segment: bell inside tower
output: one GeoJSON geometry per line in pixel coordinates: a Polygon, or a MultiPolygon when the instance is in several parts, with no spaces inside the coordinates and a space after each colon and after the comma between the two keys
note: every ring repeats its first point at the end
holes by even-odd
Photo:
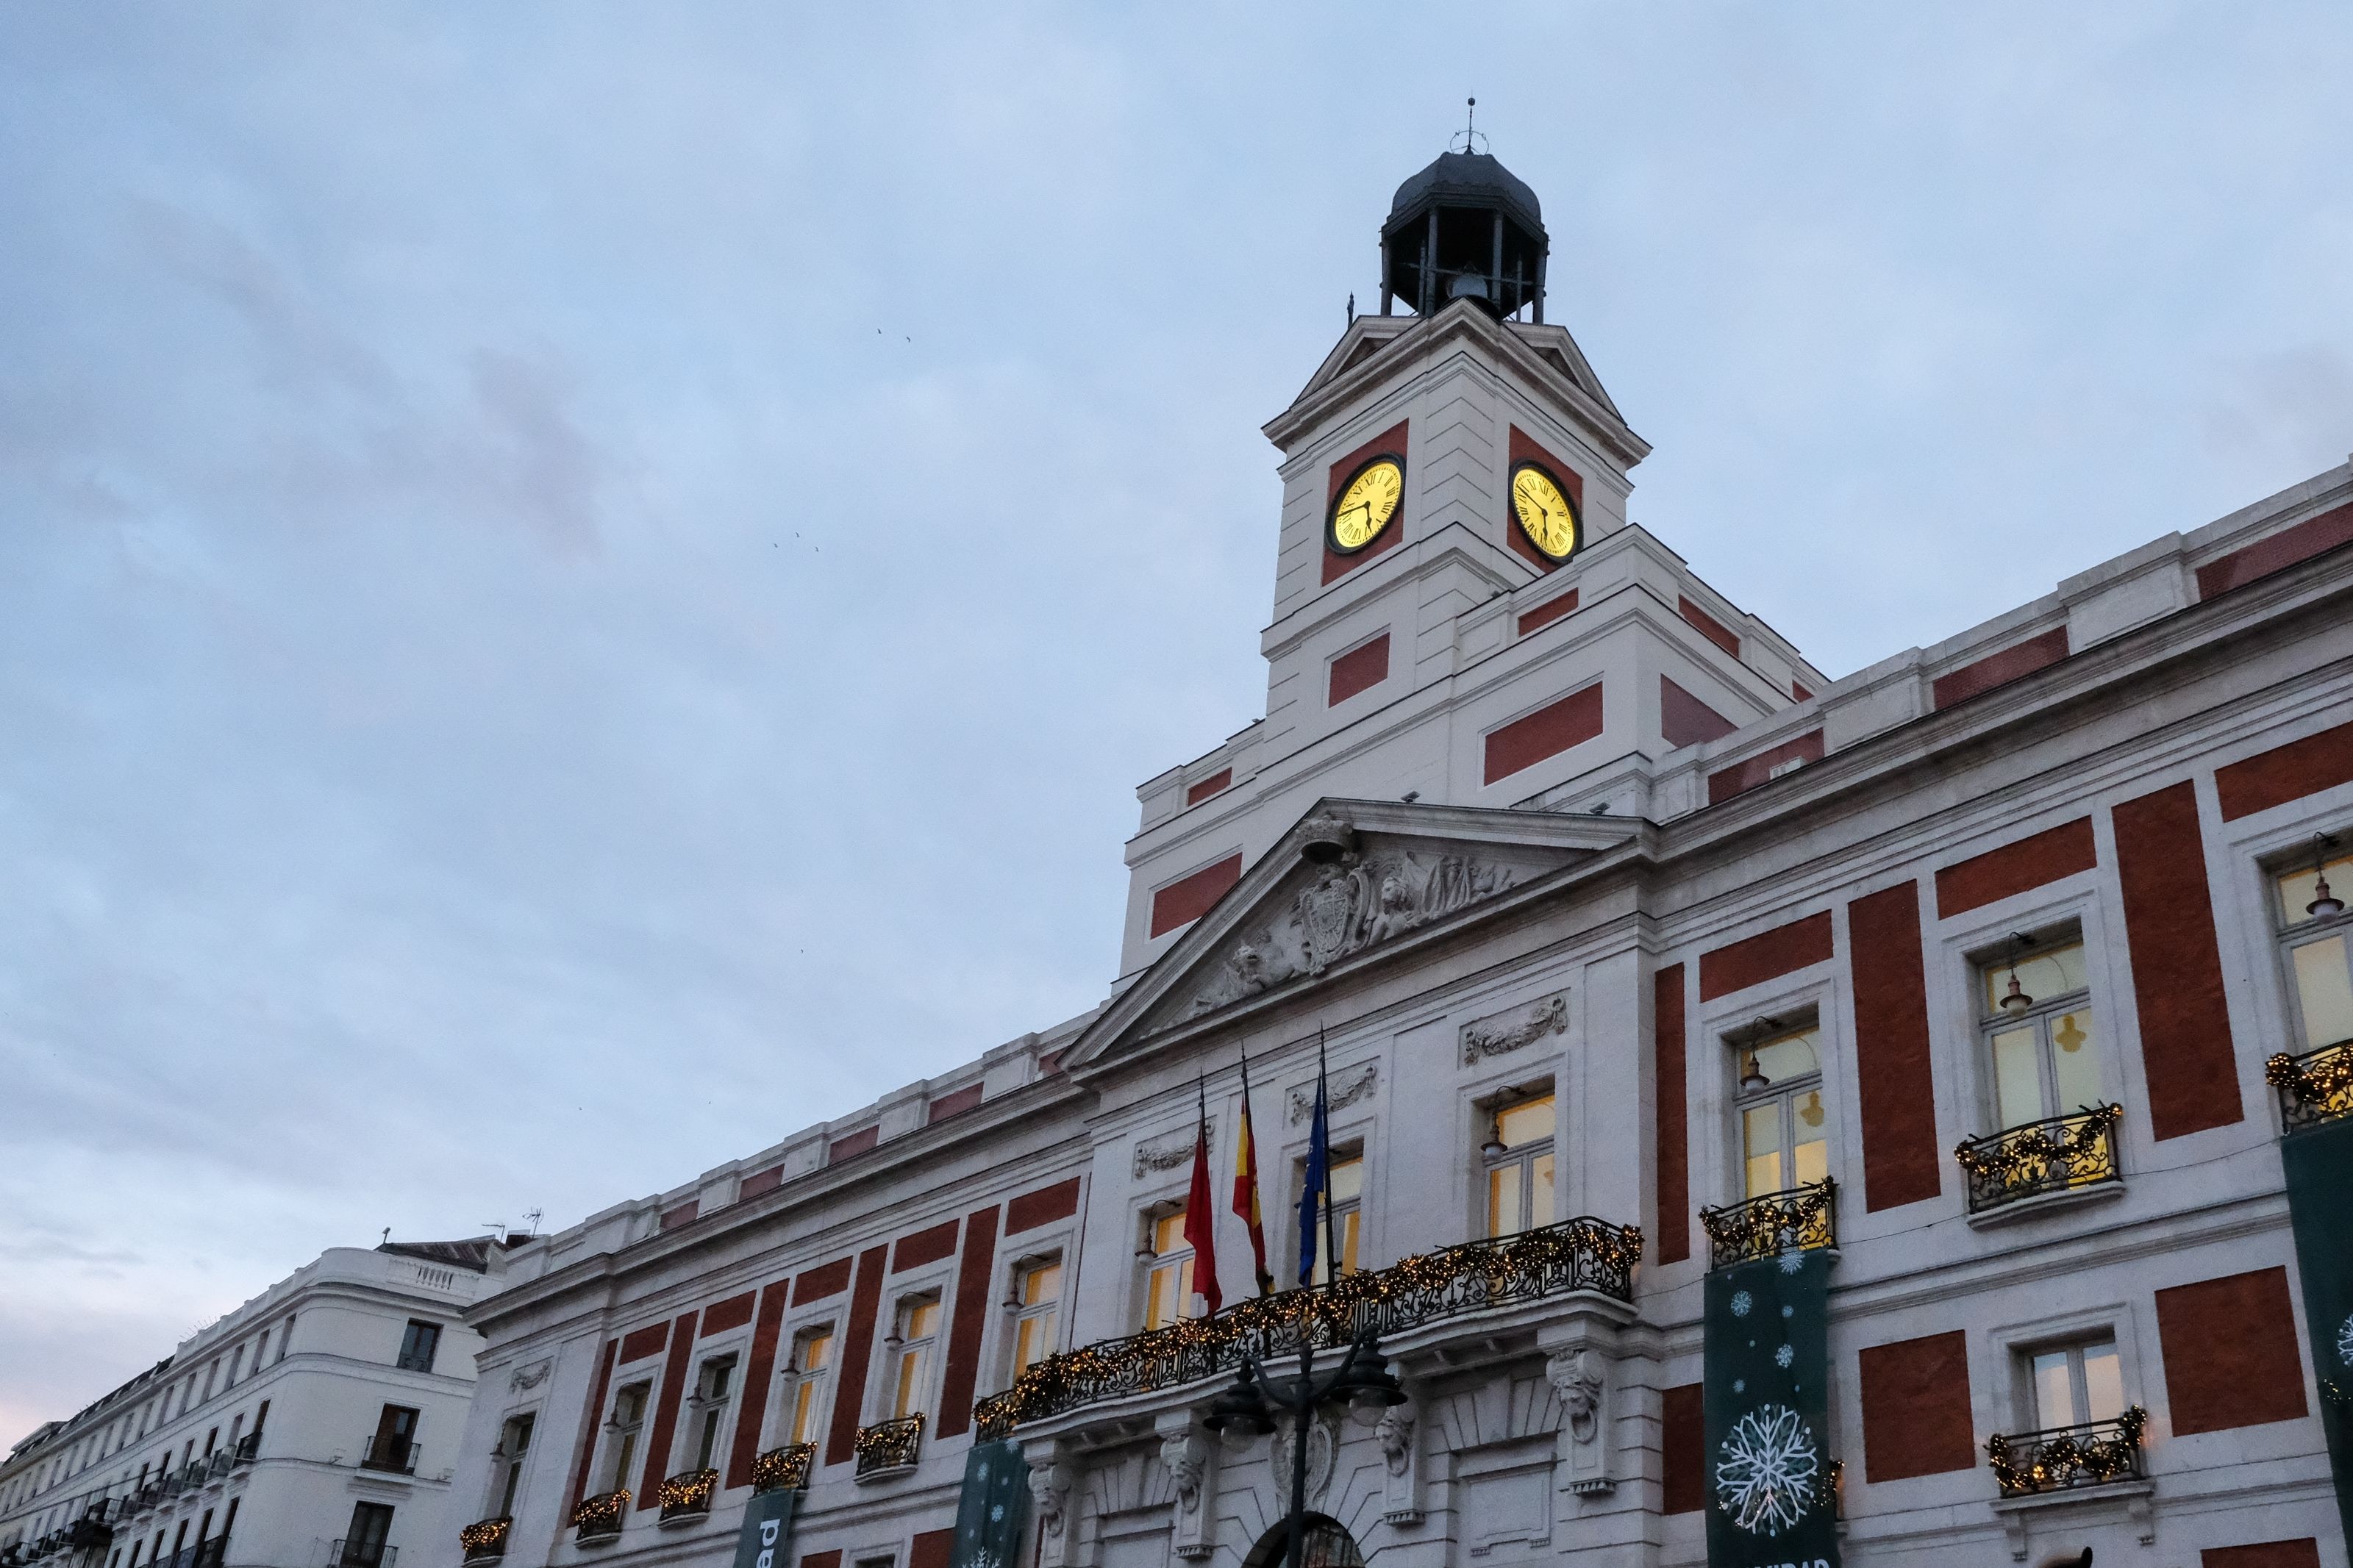
{"type": "Polygon", "coordinates": [[[1430,315],[1457,300],[1467,300],[1495,317],[1542,321],[1548,241],[1535,193],[1487,153],[1447,152],[1399,186],[1382,232],[1382,315],[1391,314],[1397,302],[1417,314],[1430,315]]]}

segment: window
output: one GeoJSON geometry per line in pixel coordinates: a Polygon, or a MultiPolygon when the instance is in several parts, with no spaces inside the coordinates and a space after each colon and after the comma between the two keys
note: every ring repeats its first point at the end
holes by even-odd
{"type": "Polygon", "coordinates": [[[793,1381],[789,1395],[786,1443],[794,1444],[815,1442],[823,1415],[824,1396],[835,1336],[830,1325],[803,1330],[797,1337],[790,1370],[793,1381]]]}
{"type": "Polygon", "coordinates": [[[616,1393],[608,1426],[611,1436],[610,1458],[604,1490],[608,1492],[627,1489],[651,1384],[638,1382],[623,1387],[616,1393]]]}
{"type": "Polygon", "coordinates": [[[2118,1352],[2113,1339],[2031,1352],[2028,1357],[2030,1420],[2036,1429],[2048,1429],[2116,1419],[2126,1408],[2118,1352]]]}
{"type": "Polygon", "coordinates": [[[439,1324],[420,1321],[410,1321],[406,1326],[396,1362],[398,1369],[425,1373],[432,1372],[441,1331],[439,1324]]]}
{"type": "Polygon", "coordinates": [[[2344,913],[2345,891],[2353,888],[2353,857],[2345,857],[2275,877],[2287,960],[2298,1001],[2304,1049],[2316,1050],[2353,1039],[2353,920],[2344,913]]]}
{"type": "Polygon", "coordinates": [[[1744,1196],[1755,1197],[1823,1180],[1828,1174],[1826,1116],[1822,1101],[1818,1029],[1810,1026],[1753,1044],[1741,1052],[1737,1102],[1744,1159],[1744,1196]]]}
{"type": "Polygon", "coordinates": [[[354,1504],[350,1523],[337,1556],[338,1568],[382,1568],[394,1510],[390,1505],[363,1501],[354,1504]]]}
{"type": "MultiPolygon", "coordinates": [[[[1358,1223],[1364,1172],[1362,1149],[1334,1152],[1329,1169],[1331,1236],[1336,1246],[1343,1275],[1356,1273],[1358,1267],[1358,1223]]],[[[1311,1283],[1319,1286],[1330,1282],[1330,1259],[1322,1226],[1324,1215],[1318,1212],[1317,1249],[1311,1283]]]]}
{"type": "Polygon", "coordinates": [[[1167,1327],[1187,1314],[1192,1295],[1193,1252],[1184,1237],[1185,1209],[1181,1205],[1148,1218],[1144,1256],[1146,1261],[1144,1328],[1147,1330],[1167,1327]]]}
{"type": "Polygon", "coordinates": [[[2058,945],[2025,946],[1980,968],[1981,1029],[1993,1075],[1997,1114],[2004,1130],[2106,1103],[2088,996],[2084,951],[2080,940],[2058,945]]]}
{"type": "Polygon", "coordinates": [[[930,1361],[941,1318],[941,1303],[936,1294],[902,1299],[898,1307],[892,1348],[896,1364],[892,1386],[891,1416],[901,1419],[922,1412],[927,1390],[930,1361]]]}
{"type": "Polygon", "coordinates": [[[507,1419],[502,1427],[500,1440],[492,1456],[499,1500],[492,1517],[512,1517],[535,1422],[534,1413],[525,1413],[507,1419]]]}
{"type": "Polygon", "coordinates": [[[1015,1313],[1012,1367],[1015,1375],[1054,1352],[1061,1283],[1061,1266],[1060,1257],[1028,1259],[1016,1266],[1010,1306],[1015,1313]]]}
{"type": "Polygon", "coordinates": [[[282,1327],[275,1362],[282,1362],[289,1352],[297,1318],[295,1314],[290,1314],[282,1327]]]}
{"type": "Polygon", "coordinates": [[[694,1460],[690,1468],[699,1470],[712,1468],[713,1457],[717,1452],[721,1431],[733,1394],[736,1358],[732,1354],[708,1359],[701,1366],[693,1399],[694,1460]]]}
{"type": "Polygon", "coordinates": [[[245,1355],[245,1347],[240,1345],[233,1352],[229,1363],[227,1382],[230,1386],[234,1386],[241,1375],[245,1355]]]}
{"type": "Polygon", "coordinates": [[[1550,1092],[1502,1100],[1491,1112],[1491,1132],[1482,1149],[1486,1184],[1487,1235],[1504,1237],[1551,1225],[1555,1219],[1556,1104],[1550,1092]]]}
{"type": "Polygon", "coordinates": [[[386,1404],[381,1409],[378,1426],[364,1449],[363,1464],[365,1468],[406,1473],[415,1468],[414,1441],[420,1414],[416,1408],[386,1404]]]}

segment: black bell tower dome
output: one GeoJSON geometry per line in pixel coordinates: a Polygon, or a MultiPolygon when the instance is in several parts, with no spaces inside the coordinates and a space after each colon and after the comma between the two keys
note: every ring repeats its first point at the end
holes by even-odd
{"type": "Polygon", "coordinates": [[[1488,153],[1473,150],[1485,138],[1466,132],[1457,137],[1458,149],[1446,153],[1398,186],[1382,232],[1382,314],[1390,314],[1395,300],[1421,315],[1433,314],[1455,299],[1468,299],[1499,319],[1527,310],[1541,323],[1548,242],[1535,192],[1488,153]]]}

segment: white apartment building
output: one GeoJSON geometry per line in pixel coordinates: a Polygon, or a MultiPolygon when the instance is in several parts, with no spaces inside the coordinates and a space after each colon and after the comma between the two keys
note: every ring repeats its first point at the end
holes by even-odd
{"type": "Polygon", "coordinates": [[[468,1318],[486,1344],[453,1486],[468,1527],[432,1544],[433,1562],[830,1568],[1271,1568],[1299,1479],[1316,1568],[1638,1568],[2132,1563],[2157,1568],[2345,1568],[2353,1308],[2353,464],[2127,552],[1979,625],[1833,680],[1630,518],[1631,470],[1649,455],[1545,296],[1546,239],[1535,195],[1489,156],[1450,153],[1399,187],[1382,233],[1383,307],[1354,321],[1267,433],[1280,455],[1266,712],[1224,743],[1144,784],[1120,975],[1101,1005],[882,1101],[524,1245],[468,1318]],[[1245,1356],[1348,1349],[1398,1380],[1298,1427],[1254,1436],[1245,1356]],[[1227,1196],[1246,1111],[1253,1131],[1271,1292],[1227,1196]],[[1327,1239],[1305,1270],[1297,1205],[1327,1239]]]}
{"type": "Polygon", "coordinates": [[[47,1424],[16,1447],[0,1468],[0,1563],[17,1568],[394,1568],[404,1544],[438,1543],[463,1521],[450,1519],[451,1479],[481,1342],[461,1315],[484,1291],[501,1247],[488,1238],[332,1249],[181,1343],[172,1354],[69,1418],[47,1424]]]}

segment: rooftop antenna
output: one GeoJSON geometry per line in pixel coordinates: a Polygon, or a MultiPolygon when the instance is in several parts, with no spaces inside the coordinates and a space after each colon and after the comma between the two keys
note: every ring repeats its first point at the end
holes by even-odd
{"type": "Polygon", "coordinates": [[[388,1244],[390,1228],[391,1227],[387,1226],[383,1229],[380,1244],[388,1244]]]}
{"type": "Polygon", "coordinates": [[[1490,144],[1487,137],[1475,132],[1475,96],[1467,100],[1466,130],[1450,141],[1449,151],[1473,154],[1482,153],[1490,144]]]}
{"type": "Polygon", "coordinates": [[[539,1207],[535,1206],[524,1213],[523,1217],[528,1223],[527,1236],[535,1237],[537,1226],[543,1217],[543,1211],[539,1207]]]}

